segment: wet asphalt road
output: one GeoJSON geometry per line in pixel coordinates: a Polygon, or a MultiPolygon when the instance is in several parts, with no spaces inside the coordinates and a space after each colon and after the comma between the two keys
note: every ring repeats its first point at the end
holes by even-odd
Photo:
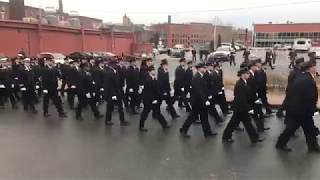
{"type": "MultiPolygon", "coordinates": [[[[92,113],[88,110],[84,115],[84,121],[76,121],[74,112],[65,107],[69,117],[65,119],[57,119],[57,113],[51,104],[50,111],[53,116],[47,119],[42,118],[41,104],[36,108],[40,111],[38,115],[30,115],[23,112],[21,107],[17,110],[5,109],[0,111],[0,179],[20,180],[64,180],[93,179],[122,180],[164,180],[168,179],[179,180],[293,180],[318,180],[320,176],[320,155],[308,153],[302,131],[298,131],[299,137],[292,140],[289,145],[295,150],[289,154],[278,152],[274,147],[277,138],[283,128],[283,121],[273,116],[266,120],[267,127],[272,127],[270,131],[260,135],[266,139],[263,143],[255,145],[250,144],[247,134],[238,132],[234,134],[235,143],[231,145],[221,143],[221,136],[226,123],[221,126],[215,126],[210,116],[210,122],[214,130],[218,132],[217,136],[209,140],[203,137],[201,126],[193,125],[190,130],[191,140],[180,137],[178,131],[188,114],[178,108],[177,109],[181,117],[173,122],[164,109],[162,110],[172,128],[163,132],[158,122],[149,117],[146,123],[149,132],[145,134],[139,133],[138,129],[139,115],[133,117],[126,112],[125,117],[130,123],[130,127],[120,127],[117,112],[113,113],[113,120],[116,124],[112,127],[104,127],[104,119],[98,120],[93,119],[92,113]]],[[[100,107],[100,111],[105,113],[105,105],[100,107]]],[[[318,117],[315,124],[320,125],[318,117]]],[[[226,120],[230,119],[229,115],[226,120]]]]}

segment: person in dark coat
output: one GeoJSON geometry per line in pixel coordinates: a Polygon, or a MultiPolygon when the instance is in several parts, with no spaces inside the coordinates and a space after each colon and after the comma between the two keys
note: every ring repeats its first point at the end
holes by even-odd
{"type": "Polygon", "coordinates": [[[251,141],[251,143],[255,143],[263,141],[260,139],[258,134],[251,122],[251,119],[249,113],[249,112],[254,110],[250,102],[251,101],[250,88],[248,84],[248,80],[250,76],[250,74],[247,68],[243,68],[237,73],[240,78],[237,82],[234,89],[234,99],[232,107],[234,112],[232,117],[224,131],[222,139],[223,139],[223,142],[230,143],[234,142],[233,138],[232,140],[232,135],[241,122],[244,126],[248,134],[251,141]]]}
{"type": "Polygon", "coordinates": [[[16,102],[16,100],[13,93],[14,85],[12,73],[12,69],[9,67],[9,63],[7,58],[2,58],[4,59],[0,59],[0,108],[3,108],[6,100],[9,98],[13,109],[17,109],[18,108],[16,102]]]}
{"type": "Polygon", "coordinates": [[[230,56],[230,60],[229,61],[231,67],[232,65],[236,66],[235,55],[237,53],[231,52],[230,56]]]}
{"type": "Polygon", "coordinates": [[[246,49],[245,48],[243,55],[244,59],[244,63],[248,63],[249,61],[250,51],[246,49]]]}
{"type": "Polygon", "coordinates": [[[146,79],[147,78],[149,73],[148,70],[151,65],[152,67],[152,59],[150,58],[146,58],[148,59],[143,59],[140,66],[139,80],[140,82],[138,93],[139,94],[138,99],[138,106],[139,108],[142,100],[142,93],[144,88],[144,84],[146,79]]]}
{"type": "Polygon", "coordinates": [[[272,50],[267,50],[266,53],[265,58],[265,62],[262,64],[264,65],[268,64],[273,71],[274,68],[272,64],[273,58],[273,54],[272,50]]]}
{"type": "Polygon", "coordinates": [[[82,111],[86,104],[85,102],[87,102],[90,106],[95,118],[98,119],[102,117],[97,107],[96,88],[96,83],[93,78],[92,74],[90,72],[90,67],[91,66],[86,63],[84,63],[80,65],[81,70],[80,71],[80,81],[78,85],[78,88],[82,90],[78,92],[78,100],[79,102],[76,111],[76,119],[79,120],[83,120],[82,115],[82,111]]]}
{"type": "Polygon", "coordinates": [[[193,48],[192,51],[192,62],[196,62],[196,57],[197,53],[196,49],[193,48]]]}
{"type": "Polygon", "coordinates": [[[216,101],[213,99],[217,97],[216,95],[215,97],[215,92],[220,91],[218,90],[214,89],[218,87],[215,86],[214,77],[215,79],[214,72],[213,74],[214,68],[213,63],[207,63],[207,71],[204,76],[207,81],[208,89],[209,96],[208,97],[209,100],[211,105],[209,106],[208,110],[209,114],[213,116],[217,124],[223,122],[222,118],[220,117],[215,106],[216,101]]]}
{"type": "Polygon", "coordinates": [[[30,59],[26,59],[25,58],[23,67],[19,70],[18,71],[19,75],[18,76],[19,84],[18,88],[19,86],[22,96],[22,102],[24,107],[24,111],[26,112],[30,110],[32,114],[36,114],[38,113],[34,106],[35,102],[34,95],[35,97],[35,87],[36,85],[34,79],[34,73],[30,65],[30,59]]]}
{"type": "Polygon", "coordinates": [[[297,56],[297,54],[295,50],[293,49],[292,48],[289,52],[289,58],[290,60],[289,69],[294,68],[295,64],[294,63],[297,56]]]}
{"type": "Polygon", "coordinates": [[[303,62],[304,62],[304,58],[298,58],[297,60],[296,58],[294,65],[295,63],[294,68],[290,73],[288,77],[287,85],[286,90],[286,95],[281,105],[276,114],[277,117],[280,118],[284,117],[284,112],[287,102],[287,96],[292,88],[291,88],[294,81],[297,76],[301,74],[301,70],[300,67],[303,62]]]}
{"type": "Polygon", "coordinates": [[[175,73],[174,90],[174,97],[177,102],[178,100],[178,105],[181,109],[182,108],[184,104],[185,106],[187,103],[185,90],[186,76],[186,60],[185,58],[181,58],[179,62],[180,62],[180,65],[176,68],[175,73]]]}
{"type": "Polygon", "coordinates": [[[59,114],[59,117],[63,118],[67,117],[63,109],[62,104],[61,98],[60,98],[58,90],[58,80],[61,76],[58,69],[54,67],[54,60],[49,58],[46,62],[46,66],[42,71],[42,76],[41,76],[43,88],[43,109],[44,117],[49,117],[48,109],[49,105],[49,100],[51,99],[53,103],[56,107],[59,114]]]}
{"type": "Polygon", "coordinates": [[[130,112],[135,115],[138,114],[137,110],[139,99],[138,100],[139,92],[140,78],[139,73],[140,75],[139,69],[136,64],[136,59],[133,57],[129,59],[129,61],[130,65],[128,67],[126,71],[126,98],[128,98],[129,108],[130,106],[130,112]]]}
{"type": "Polygon", "coordinates": [[[144,85],[144,89],[142,95],[143,102],[144,106],[143,110],[141,114],[141,117],[139,125],[139,129],[141,132],[145,132],[149,131],[145,128],[145,121],[146,121],[151,110],[153,111],[154,117],[158,120],[164,130],[170,128],[166,120],[161,113],[160,109],[161,101],[160,103],[161,97],[161,93],[158,80],[157,81],[155,69],[151,65],[148,69],[149,75],[146,77],[144,85]]]}
{"type": "Polygon", "coordinates": [[[95,100],[100,104],[104,103],[103,102],[103,90],[104,92],[103,85],[103,77],[105,69],[104,68],[104,62],[101,60],[97,60],[94,65],[90,64],[90,73],[92,78],[93,78],[95,94],[95,100]]]}
{"type": "Polygon", "coordinates": [[[310,62],[303,63],[301,67],[302,73],[295,78],[293,82],[292,86],[287,97],[286,114],[286,128],[279,137],[276,146],[276,148],[283,151],[290,152],[291,150],[287,145],[290,139],[298,128],[302,126],[306,140],[309,152],[315,152],[320,153],[320,147],[317,141],[316,135],[317,137],[318,133],[316,130],[313,117],[315,112],[317,112],[318,91],[316,83],[314,79],[316,72],[316,63],[308,61],[310,62]]]}
{"type": "Polygon", "coordinates": [[[191,85],[193,77],[193,62],[191,61],[190,60],[187,64],[188,67],[187,68],[185,78],[185,86],[184,86],[186,97],[186,105],[185,103],[186,108],[186,112],[191,112],[191,108],[190,101],[192,85],[191,85]]]}
{"type": "MultiPolygon", "coordinates": [[[[260,70],[255,73],[257,79],[258,87],[257,85],[258,98],[260,98],[262,102],[263,107],[266,109],[266,113],[267,115],[271,115],[273,113],[271,107],[271,106],[268,101],[267,94],[267,75],[264,69],[260,66],[259,67],[260,70]]],[[[260,65],[259,63],[258,65],[260,65]]]]}
{"type": "Polygon", "coordinates": [[[253,108],[254,112],[253,116],[258,130],[259,132],[263,132],[268,130],[271,128],[265,128],[264,123],[264,115],[262,111],[262,107],[263,103],[261,99],[260,99],[258,95],[259,84],[258,80],[259,81],[257,74],[259,72],[261,65],[260,60],[256,60],[249,63],[249,69],[250,75],[247,81],[248,85],[248,86],[250,89],[250,104],[253,108]]]}
{"type": "Polygon", "coordinates": [[[226,99],[225,91],[224,86],[223,75],[223,71],[219,63],[214,63],[213,66],[214,70],[212,71],[213,81],[213,98],[216,104],[218,104],[222,112],[225,116],[228,114],[229,114],[229,110],[228,105],[226,99]]]}
{"type": "Polygon", "coordinates": [[[123,107],[123,100],[124,94],[123,90],[122,81],[119,73],[116,69],[117,65],[117,61],[113,60],[111,61],[110,61],[104,75],[104,81],[105,99],[107,103],[106,115],[105,124],[108,126],[112,126],[113,124],[111,120],[112,120],[112,113],[114,109],[114,105],[118,107],[119,117],[121,125],[122,126],[128,126],[129,124],[126,120],[125,122],[123,107]]]}
{"type": "Polygon", "coordinates": [[[65,58],[64,64],[61,64],[59,69],[61,74],[61,83],[62,81],[60,92],[61,96],[64,97],[65,95],[65,90],[67,83],[68,70],[69,66],[69,62],[68,58],[65,58]]]}
{"type": "Polygon", "coordinates": [[[78,60],[74,60],[76,61],[70,62],[69,66],[70,66],[67,71],[67,75],[66,77],[68,88],[67,94],[67,98],[70,109],[74,109],[74,101],[75,97],[81,89],[80,89],[76,86],[79,84],[80,80],[80,64],[78,60]]]}
{"type": "Polygon", "coordinates": [[[169,77],[169,71],[168,62],[165,58],[161,61],[161,65],[158,69],[158,74],[157,74],[160,91],[161,95],[159,101],[160,105],[161,105],[163,100],[165,101],[167,105],[167,109],[173,119],[179,118],[181,116],[177,115],[175,108],[173,106],[174,100],[172,96],[171,95],[171,89],[169,77]]]}
{"type": "Polygon", "coordinates": [[[197,72],[192,81],[191,100],[192,110],[190,114],[184,123],[182,127],[180,130],[181,135],[187,138],[189,138],[188,131],[190,127],[198,118],[200,115],[200,118],[204,135],[207,138],[211,137],[216,135],[216,133],[213,133],[211,129],[210,125],[208,121],[208,112],[207,108],[211,105],[209,100],[208,97],[209,93],[208,92],[208,87],[206,79],[204,77],[206,70],[205,64],[201,63],[200,63],[195,67],[197,68],[197,72]]]}

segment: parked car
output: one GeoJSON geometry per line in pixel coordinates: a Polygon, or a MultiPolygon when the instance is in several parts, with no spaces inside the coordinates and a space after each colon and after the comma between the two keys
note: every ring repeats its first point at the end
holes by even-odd
{"type": "Polygon", "coordinates": [[[232,49],[233,49],[234,53],[235,51],[239,51],[242,49],[237,45],[235,43],[233,47],[232,44],[232,43],[220,43],[222,44],[218,47],[228,47],[232,49]]]}
{"type": "Polygon", "coordinates": [[[171,52],[171,56],[178,58],[184,57],[185,53],[185,50],[183,46],[176,45],[175,47],[171,49],[170,54],[171,52]]]}
{"type": "Polygon", "coordinates": [[[316,59],[320,59],[320,47],[315,47],[311,49],[310,52],[314,52],[316,57],[316,59]]]}
{"type": "Polygon", "coordinates": [[[300,39],[295,39],[293,47],[294,50],[301,51],[309,51],[312,46],[311,41],[311,39],[299,38],[300,39]]]}
{"type": "Polygon", "coordinates": [[[231,53],[235,53],[235,50],[232,48],[228,46],[222,46],[218,48],[217,49],[215,52],[211,53],[210,57],[214,59],[216,61],[220,61],[225,62],[230,60],[231,53]]]}
{"type": "Polygon", "coordinates": [[[167,54],[169,49],[167,48],[158,48],[159,55],[160,54],[167,54]]]}
{"type": "Polygon", "coordinates": [[[65,60],[66,56],[62,55],[64,54],[58,53],[43,52],[39,54],[38,57],[38,58],[42,59],[46,58],[47,59],[52,59],[54,60],[56,64],[64,64],[65,62],[65,60]]]}

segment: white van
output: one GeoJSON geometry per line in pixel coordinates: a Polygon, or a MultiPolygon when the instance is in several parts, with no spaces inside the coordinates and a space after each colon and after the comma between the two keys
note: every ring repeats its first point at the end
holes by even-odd
{"type": "Polygon", "coordinates": [[[293,47],[294,50],[303,51],[309,51],[312,46],[311,39],[306,39],[302,38],[300,39],[295,39],[293,47]]]}

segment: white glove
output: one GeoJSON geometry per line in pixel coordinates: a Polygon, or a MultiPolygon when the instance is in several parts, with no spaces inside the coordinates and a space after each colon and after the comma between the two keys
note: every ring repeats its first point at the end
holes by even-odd
{"type": "Polygon", "coordinates": [[[48,94],[48,90],[43,90],[43,93],[48,94]]]}
{"type": "Polygon", "coordinates": [[[11,88],[14,88],[16,86],[13,84],[12,83],[11,88]]]}
{"type": "Polygon", "coordinates": [[[214,97],[211,96],[209,96],[208,99],[210,100],[214,97]]]}
{"type": "Polygon", "coordinates": [[[205,104],[206,106],[210,106],[210,102],[208,101],[206,101],[205,104]]]}
{"type": "Polygon", "coordinates": [[[155,100],[151,103],[153,104],[157,104],[158,102],[159,101],[155,100]]]}
{"type": "Polygon", "coordinates": [[[4,89],[5,87],[5,85],[1,84],[0,87],[0,89],[4,89]]]}
{"type": "Polygon", "coordinates": [[[221,95],[223,94],[223,93],[222,91],[217,94],[221,95]]]}
{"type": "Polygon", "coordinates": [[[314,115],[314,116],[318,116],[320,113],[319,112],[315,112],[314,115]]]}
{"type": "Polygon", "coordinates": [[[128,92],[132,92],[130,93],[134,92],[132,88],[128,90],[130,91],[128,92]]]}
{"type": "Polygon", "coordinates": [[[112,100],[117,100],[117,98],[118,97],[114,96],[113,95],[112,100]]]}
{"type": "Polygon", "coordinates": [[[87,98],[91,98],[91,94],[89,93],[87,93],[86,96],[87,98]]]}
{"type": "Polygon", "coordinates": [[[255,101],[255,104],[263,104],[261,100],[262,99],[259,99],[255,101]]]}
{"type": "Polygon", "coordinates": [[[104,88],[100,88],[100,91],[104,91],[104,88]]]}
{"type": "Polygon", "coordinates": [[[92,94],[95,98],[96,93],[92,93],[92,94]]]}
{"type": "Polygon", "coordinates": [[[192,86],[190,86],[190,89],[192,89],[192,86]]]}
{"type": "Polygon", "coordinates": [[[189,92],[186,96],[187,99],[190,99],[191,98],[191,94],[189,92]]]}
{"type": "Polygon", "coordinates": [[[19,90],[23,91],[26,91],[26,88],[22,88],[19,90]]]}
{"type": "Polygon", "coordinates": [[[143,90],[144,89],[139,88],[138,93],[141,94],[142,94],[143,90]]]}
{"type": "Polygon", "coordinates": [[[253,115],[254,114],[254,110],[250,110],[249,112],[248,110],[248,113],[253,115]]]}
{"type": "Polygon", "coordinates": [[[141,89],[144,89],[144,85],[142,85],[138,87],[141,89]]]}
{"type": "Polygon", "coordinates": [[[21,87],[25,86],[23,84],[19,84],[20,88],[21,87]]]}
{"type": "Polygon", "coordinates": [[[15,77],[17,78],[13,78],[16,80],[18,80],[18,77],[15,77]]]}
{"type": "Polygon", "coordinates": [[[225,90],[224,86],[223,88],[222,86],[222,90],[225,90]]]}
{"type": "Polygon", "coordinates": [[[36,85],[36,89],[40,89],[40,86],[38,85],[36,85]]]}
{"type": "Polygon", "coordinates": [[[96,84],[93,80],[92,83],[94,86],[96,84]]]}
{"type": "Polygon", "coordinates": [[[186,90],[183,88],[181,88],[181,91],[184,92],[186,90]]]}
{"type": "Polygon", "coordinates": [[[73,85],[72,84],[71,89],[76,89],[76,87],[77,86],[73,85]]]}
{"type": "Polygon", "coordinates": [[[166,96],[169,94],[165,93],[162,95],[166,96]]]}
{"type": "Polygon", "coordinates": [[[170,96],[173,97],[174,95],[174,90],[171,90],[170,92],[170,96]]]}

